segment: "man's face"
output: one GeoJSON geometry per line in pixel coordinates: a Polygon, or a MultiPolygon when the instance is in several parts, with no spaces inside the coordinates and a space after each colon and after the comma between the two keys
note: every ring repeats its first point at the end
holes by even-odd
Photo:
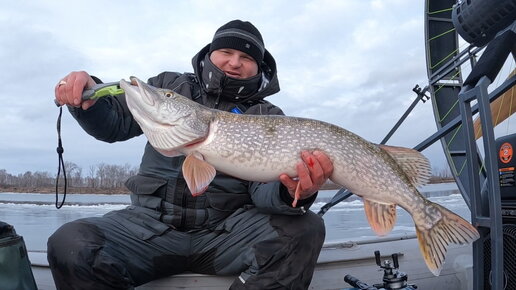
{"type": "Polygon", "coordinates": [[[215,50],[211,53],[210,58],[213,64],[223,71],[226,75],[238,79],[245,79],[254,76],[258,73],[258,66],[255,60],[249,55],[241,51],[233,49],[227,48],[223,48],[221,49],[215,50]]]}

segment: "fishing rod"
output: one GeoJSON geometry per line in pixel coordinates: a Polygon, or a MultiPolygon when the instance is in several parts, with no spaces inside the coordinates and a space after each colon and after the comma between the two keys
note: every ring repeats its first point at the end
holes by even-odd
{"type": "MultiPolygon", "coordinates": [[[[397,130],[405,120],[418,103],[421,101],[424,103],[431,98],[425,93],[428,91],[429,87],[428,85],[422,89],[416,84],[412,91],[416,93],[417,95],[413,102],[401,117],[396,123],[386,136],[381,142],[380,145],[386,144],[387,142],[397,130]]],[[[347,189],[341,188],[334,196],[331,201],[322,206],[318,213],[319,216],[323,216],[330,208],[353,195],[354,194],[347,189]]]]}

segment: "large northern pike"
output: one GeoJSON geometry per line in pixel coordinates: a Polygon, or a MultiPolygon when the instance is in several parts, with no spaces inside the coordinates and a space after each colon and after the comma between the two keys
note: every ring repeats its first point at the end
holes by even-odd
{"type": "Polygon", "coordinates": [[[396,204],[410,213],[414,221],[422,254],[429,269],[435,275],[439,275],[444,261],[447,246],[452,243],[460,244],[471,243],[479,237],[477,230],[467,221],[445,208],[424,198],[416,187],[427,182],[430,175],[429,161],[421,153],[412,149],[373,144],[354,134],[337,126],[317,120],[282,116],[264,116],[235,114],[207,108],[169,90],[154,88],[131,76],[131,83],[121,80],[120,85],[125,92],[128,107],[152,146],[165,156],[187,155],[183,167],[183,175],[192,193],[199,194],[205,190],[214,177],[217,170],[241,179],[262,182],[277,180],[280,174],[285,173],[292,177],[296,176],[295,166],[300,160],[300,152],[304,150],[312,151],[317,150],[324,152],[333,161],[334,171],[330,178],[333,182],[346,188],[363,199],[367,219],[373,230],[380,236],[390,232],[396,220],[396,204]]]}

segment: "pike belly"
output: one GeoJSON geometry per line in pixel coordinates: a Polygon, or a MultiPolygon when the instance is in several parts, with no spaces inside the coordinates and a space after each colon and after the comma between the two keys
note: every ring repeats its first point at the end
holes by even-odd
{"type": "Polygon", "coordinates": [[[222,172],[243,179],[264,182],[277,180],[280,174],[285,173],[292,177],[296,177],[295,165],[301,161],[300,154],[303,150],[311,151],[318,150],[327,154],[334,164],[334,173],[329,179],[347,188],[358,190],[363,183],[373,177],[368,171],[369,163],[358,160],[356,156],[364,155],[364,149],[372,154],[378,154],[379,148],[348,131],[327,123],[306,119],[277,116],[256,116],[236,115],[227,113],[210,124],[210,134],[203,143],[187,149],[201,153],[206,161],[222,172]],[[365,175],[359,178],[358,173],[365,175]]]}

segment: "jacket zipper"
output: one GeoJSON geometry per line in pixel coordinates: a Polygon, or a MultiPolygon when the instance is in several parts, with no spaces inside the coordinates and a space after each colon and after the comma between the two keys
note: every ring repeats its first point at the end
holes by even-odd
{"type": "Polygon", "coordinates": [[[181,217],[180,229],[184,229],[186,225],[187,207],[187,186],[186,181],[183,187],[182,195],[181,208],[182,208],[181,217]]]}

